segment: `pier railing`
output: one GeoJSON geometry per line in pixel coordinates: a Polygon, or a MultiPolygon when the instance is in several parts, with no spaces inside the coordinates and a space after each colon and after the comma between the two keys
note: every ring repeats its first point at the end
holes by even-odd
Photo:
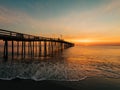
{"type": "Polygon", "coordinates": [[[37,36],[26,34],[15,32],[6,30],[0,29],[0,38],[3,39],[13,40],[14,37],[16,40],[41,40],[52,41],[50,40],[57,41],[64,41],[62,39],[56,38],[51,38],[39,36],[37,36]],[[8,39],[8,37],[9,37],[9,38],[8,39]]]}

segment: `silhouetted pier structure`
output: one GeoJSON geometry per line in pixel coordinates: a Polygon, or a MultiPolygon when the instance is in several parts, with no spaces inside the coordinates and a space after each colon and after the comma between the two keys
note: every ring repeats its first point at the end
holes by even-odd
{"type": "Polygon", "coordinates": [[[68,42],[58,38],[50,38],[39,36],[32,35],[20,33],[6,30],[0,29],[0,40],[3,40],[4,42],[4,46],[3,57],[4,59],[8,59],[9,54],[8,49],[11,48],[11,52],[10,50],[12,58],[14,57],[15,46],[16,46],[16,50],[17,56],[20,56],[24,58],[26,57],[26,54],[32,57],[36,56],[40,57],[42,56],[46,57],[49,54],[53,56],[54,56],[54,53],[57,52],[61,51],[67,48],[74,46],[74,44],[70,42],[68,42]],[[9,43],[7,42],[11,42],[11,47],[9,47],[9,43]]]}

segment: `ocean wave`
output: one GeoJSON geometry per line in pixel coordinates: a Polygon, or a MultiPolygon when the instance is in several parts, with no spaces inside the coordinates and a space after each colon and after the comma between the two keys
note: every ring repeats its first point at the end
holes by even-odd
{"type": "Polygon", "coordinates": [[[29,62],[31,63],[19,62],[14,62],[12,63],[8,62],[4,63],[0,63],[0,79],[7,80],[16,79],[14,78],[25,79],[29,79],[37,81],[45,80],[49,80],[66,81],[76,81],[83,80],[89,77],[97,77],[114,78],[120,78],[120,69],[119,69],[120,64],[118,60],[118,57],[114,56],[109,57],[98,55],[82,55],[81,57],[81,54],[76,57],[77,56],[72,54],[68,57],[65,53],[64,55],[66,56],[54,58],[47,60],[35,61],[29,62]]]}
{"type": "Polygon", "coordinates": [[[82,74],[80,76],[80,72],[79,75],[76,70],[68,70],[68,68],[64,65],[66,64],[56,63],[46,62],[42,62],[40,63],[33,63],[29,64],[21,63],[16,63],[10,64],[8,63],[4,64],[4,63],[0,65],[0,79],[5,80],[11,80],[16,78],[23,79],[31,79],[36,81],[47,80],[52,80],[67,81],[77,81],[85,79],[88,76],[86,76],[82,74]]]}

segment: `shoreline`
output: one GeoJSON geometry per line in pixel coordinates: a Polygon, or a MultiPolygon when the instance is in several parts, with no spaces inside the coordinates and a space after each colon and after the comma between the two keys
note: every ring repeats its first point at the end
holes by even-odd
{"type": "Polygon", "coordinates": [[[29,79],[23,79],[15,78],[17,79],[7,80],[0,80],[0,87],[3,89],[14,89],[14,90],[18,89],[22,90],[20,89],[26,89],[31,90],[35,89],[44,90],[120,90],[120,79],[103,78],[87,78],[83,80],[77,81],[64,81],[48,80],[36,81],[29,79]]]}

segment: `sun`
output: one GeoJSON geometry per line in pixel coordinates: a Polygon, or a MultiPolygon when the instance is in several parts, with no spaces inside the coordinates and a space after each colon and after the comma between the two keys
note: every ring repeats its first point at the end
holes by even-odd
{"type": "Polygon", "coordinates": [[[101,41],[97,39],[88,38],[78,39],[80,38],[76,39],[72,39],[69,41],[76,43],[76,45],[83,45],[87,46],[91,45],[95,45],[101,41]]]}
{"type": "Polygon", "coordinates": [[[75,40],[75,42],[83,43],[87,43],[96,42],[94,40],[90,39],[79,39],[75,40]]]}
{"type": "Polygon", "coordinates": [[[94,42],[94,40],[86,39],[82,39],[84,40],[78,40],[78,42],[87,43],[94,42]]]}
{"type": "Polygon", "coordinates": [[[87,46],[91,45],[97,42],[97,40],[91,39],[75,39],[71,41],[75,42],[77,44],[87,46]]]}

